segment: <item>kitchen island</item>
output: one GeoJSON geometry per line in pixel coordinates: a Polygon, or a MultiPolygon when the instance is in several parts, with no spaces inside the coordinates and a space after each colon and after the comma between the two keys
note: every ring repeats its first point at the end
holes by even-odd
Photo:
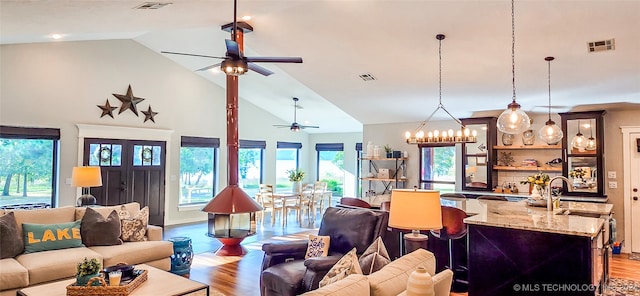
{"type": "Polygon", "coordinates": [[[504,201],[450,198],[442,198],[442,204],[457,207],[466,211],[471,216],[464,220],[468,227],[469,252],[468,256],[469,296],[496,295],[595,295],[600,289],[605,279],[606,247],[605,219],[596,216],[606,217],[612,211],[612,205],[604,204],[562,201],[560,210],[548,211],[544,208],[528,206],[525,200],[517,201],[504,201]]]}

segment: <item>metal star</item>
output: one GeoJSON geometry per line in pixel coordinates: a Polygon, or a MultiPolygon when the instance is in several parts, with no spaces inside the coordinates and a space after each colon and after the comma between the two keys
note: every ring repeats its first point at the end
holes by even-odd
{"type": "Polygon", "coordinates": [[[114,118],[112,111],[118,108],[119,107],[112,107],[107,98],[105,105],[95,105],[98,107],[102,110],[102,114],[101,114],[100,118],[105,117],[103,116],[108,115],[112,118],[114,118]]]}
{"type": "Polygon", "coordinates": [[[153,112],[150,105],[149,106],[147,111],[141,111],[145,116],[144,122],[147,122],[145,121],[150,120],[155,123],[154,116],[158,114],[158,112],[153,112]]]}
{"type": "Polygon", "coordinates": [[[132,90],[130,85],[129,84],[128,89],[126,95],[114,94],[113,94],[116,98],[122,102],[119,113],[117,114],[120,114],[128,109],[129,109],[138,117],[138,113],[136,105],[146,99],[133,96],[132,90]]]}

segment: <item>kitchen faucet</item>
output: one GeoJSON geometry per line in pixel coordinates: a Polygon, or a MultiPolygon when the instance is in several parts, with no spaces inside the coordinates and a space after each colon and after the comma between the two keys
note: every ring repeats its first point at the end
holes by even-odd
{"type": "Polygon", "coordinates": [[[574,190],[574,188],[571,181],[567,178],[563,176],[556,176],[552,178],[551,178],[548,184],[550,190],[548,190],[547,195],[547,210],[551,212],[554,208],[554,204],[553,199],[551,192],[552,192],[551,187],[553,181],[557,179],[561,179],[567,183],[570,192],[574,190]]]}

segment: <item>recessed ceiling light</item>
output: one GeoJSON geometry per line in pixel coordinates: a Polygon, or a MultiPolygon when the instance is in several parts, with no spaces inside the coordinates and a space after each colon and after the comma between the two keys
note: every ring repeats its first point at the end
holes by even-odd
{"type": "Polygon", "coordinates": [[[246,15],[242,17],[242,20],[247,21],[251,20],[252,17],[248,15],[246,15]]]}
{"type": "Polygon", "coordinates": [[[60,34],[52,34],[51,37],[52,38],[56,40],[61,39],[63,36],[60,34]]]}

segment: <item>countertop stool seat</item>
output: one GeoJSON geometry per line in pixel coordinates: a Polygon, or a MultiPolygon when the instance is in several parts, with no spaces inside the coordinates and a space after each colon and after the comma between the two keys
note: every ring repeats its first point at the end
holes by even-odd
{"type": "Polygon", "coordinates": [[[463,210],[454,207],[442,206],[442,220],[443,228],[440,230],[432,230],[431,233],[434,237],[448,241],[448,266],[445,267],[454,271],[453,290],[457,292],[463,292],[468,290],[467,270],[466,266],[460,264],[460,259],[456,258],[455,254],[462,252],[467,255],[468,246],[468,242],[465,241],[464,250],[455,250],[454,247],[453,240],[463,239],[467,240],[467,227],[463,220],[468,216],[463,210]]]}

